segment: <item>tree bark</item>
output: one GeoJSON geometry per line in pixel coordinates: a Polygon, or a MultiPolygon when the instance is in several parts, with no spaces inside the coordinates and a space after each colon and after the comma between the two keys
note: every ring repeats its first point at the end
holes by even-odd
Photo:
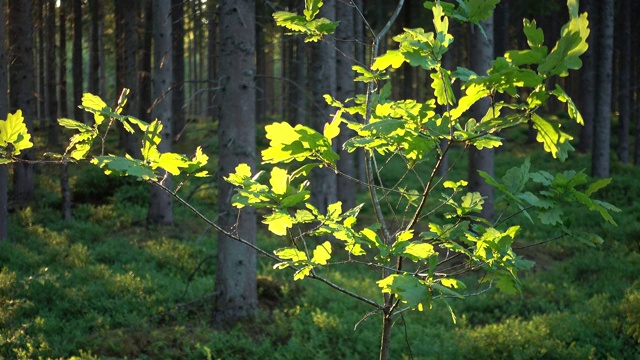
{"type": "MultiPolygon", "coordinates": [[[[153,33],[153,71],[152,76],[154,105],[152,109],[152,118],[161,120],[163,127],[161,134],[162,140],[157,148],[161,153],[170,151],[172,143],[171,133],[172,127],[172,104],[170,88],[172,84],[172,49],[171,0],[154,0],[152,11],[153,33]]],[[[173,225],[173,196],[158,187],[152,186],[150,192],[150,201],[147,222],[153,225],[162,225],[169,226],[173,225]]],[[[172,189],[171,174],[165,173],[162,182],[167,188],[172,189]]]]}
{"type": "Polygon", "coordinates": [[[580,70],[580,92],[579,96],[580,102],[580,111],[584,121],[584,126],[581,128],[577,150],[581,152],[590,152],[593,146],[595,106],[596,65],[595,60],[597,53],[597,41],[595,37],[599,32],[598,15],[594,10],[594,5],[593,0],[581,0],[581,11],[588,12],[591,29],[591,36],[588,37],[587,42],[589,47],[587,52],[582,55],[583,66],[580,70]]]}
{"type": "MultiPolygon", "coordinates": [[[[125,82],[122,86],[130,89],[128,100],[127,110],[128,114],[135,117],[139,117],[139,102],[140,90],[138,84],[138,55],[140,47],[140,38],[138,30],[138,26],[140,23],[139,11],[140,7],[140,0],[127,0],[123,13],[123,24],[122,28],[123,44],[123,69],[125,82]]],[[[137,158],[141,157],[141,153],[139,140],[137,134],[132,134],[120,127],[119,129],[121,138],[126,152],[132,156],[137,158]]],[[[118,93],[123,89],[119,88],[115,90],[118,93]]]]}
{"type": "Polygon", "coordinates": [[[100,0],[93,0],[88,2],[90,15],[89,38],[89,53],[88,86],[88,91],[93,94],[100,94],[100,80],[99,75],[101,64],[99,45],[100,35],[101,7],[100,0]]]}
{"type": "Polygon", "coordinates": [[[172,97],[172,107],[174,140],[182,139],[184,135],[185,120],[184,107],[185,102],[184,87],[184,79],[185,75],[184,68],[184,37],[185,33],[184,26],[184,7],[183,0],[172,0],[172,30],[173,46],[172,50],[173,74],[172,97]]]}
{"type": "Polygon", "coordinates": [[[81,100],[83,93],[83,67],[82,44],[82,30],[83,26],[82,15],[82,0],[73,0],[72,4],[73,18],[73,28],[72,65],[74,117],[78,121],[83,121],[85,112],[76,105],[81,104],[81,100]]]}
{"type": "MultiPolygon", "coordinates": [[[[338,51],[336,58],[337,87],[336,92],[336,96],[339,101],[345,101],[346,99],[355,97],[354,73],[352,67],[354,64],[355,55],[354,38],[354,10],[351,5],[339,1],[336,6],[336,17],[340,24],[336,31],[336,44],[338,51]]],[[[350,153],[342,148],[342,144],[352,137],[353,133],[347,127],[343,125],[337,140],[339,149],[340,160],[338,162],[338,169],[350,177],[342,176],[337,176],[337,188],[338,198],[342,203],[344,208],[350,209],[355,206],[356,201],[355,194],[355,182],[350,178],[356,178],[356,173],[354,153],[350,153]]]]}
{"type": "Polygon", "coordinates": [[[598,89],[596,101],[596,108],[594,122],[594,137],[591,174],[595,177],[609,177],[610,173],[610,147],[611,125],[612,78],[613,66],[613,45],[612,41],[614,34],[614,7],[613,0],[601,0],[599,12],[600,16],[599,26],[600,32],[597,36],[599,44],[598,47],[598,63],[596,67],[598,70],[598,89]]]}
{"type": "Polygon", "coordinates": [[[58,102],[56,94],[56,79],[55,66],[56,62],[55,29],[55,0],[46,0],[45,4],[44,19],[44,25],[45,29],[44,36],[44,72],[44,111],[47,123],[47,141],[50,146],[54,146],[58,145],[59,126],[57,122],[58,108],[58,102]]]}
{"type": "MultiPolygon", "coordinates": [[[[6,16],[5,12],[6,4],[6,0],[0,0],[0,117],[5,117],[8,113],[8,105],[7,92],[8,86],[7,81],[6,34],[6,16]]],[[[5,241],[8,237],[8,225],[9,221],[8,208],[8,188],[9,184],[8,165],[4,164],[0,166],[0,241],[5,241]]]]}
{"type": "Polygon", "coordinates": [[[152,100],[152,83],[151,79],[152,65],[152,36],[153,30],[152,17],[152,0],[141,0],[140,8],[141,16],[141,23],[144,24],[141,40],[140,54],[140,65],[137,79],[139,88],[138,114],[143,118],[148,118],[150,115],[152,100]]]}
{"type": "Polygon", "coordinates": [[[58,12],[58,36],[59,46],[58,53],[59,64],[58,71],[58,91],[59,113],[61,117],[68,117],[67,80],[66,76],[67,70],[67,55],[66,36],[67,12],[69,0],[61,0],[58,12]]]}
{"type": "MultiPolygon", "coordinates": [[[[32,1],[8,0],[8,38],[9,50],[8,54],[9,74],[9,105],[11,113],[21,108],[29,133],[33,134],[33,120],[36,116],[35,77],[35,71],[33,55],[33,20],[32,16],[33,6],[32,1]]],[[[34,166],[27,162],[15,162],[14,167],[14,199],[18,204],[35,199],[35,191],[34,166]]],[[[24,160],[34,160],[34,150],[30,149],[23,152],[20,157],[24,160]]]]}
{"type": "MultiPolygon", "coordinates": [[[[244,208],[240,213],[230,204],[234,189],[223,178],[233,171],[239,163],[247,163],[254,171],[256,166],[255,115],[256,100],[255,91],[255,2],[250,0],[221,0],[219,4],[220,64],[220,73],[222,81],[218,135],[219,142],[218,199],[218,216],[220,226],[239,235],[246,240],[255,243],[256,239],[256,216],[254,208],[244,208]]],[[[213,320],[219,323],[232,323],[243,318],[255,316],[257,308],[256,257],[255,251],[219,233],[216,279],[215,287],[216,295],[216,309],[213,320]]]]}
{"type": "MultiPolygon", "coordinates": [[[[321,132],[327,122],[331,121],[332,110],[323,98],[324,94],[329,94],[335,98],[337,81],[336,72],[336,60],[335,41],[330,37],[325,37],[322,41],[312,44],[311,51],[312,102],[310,114],[313,128],[321,132]]],[[[334,171],[326,168],[317,168],[312,171],[311,182],[311,202],[322,212],[326,211],[327,206],[337,201],[337,177],[334,171]]],[[[326,0],[318,15],[332,20],[336,20],[336,0],[326,0]]]]}
{"type": "MultiPolygon", "coordinates": [[[[485,182],[483,178],[477,173],[480,169],[493,176],[494,172],[494,149],[488,149],[478,150],[474,147],[469,148],[469,187],[470,191],[479,192],[485,198],[481,214],[482,217],[490,221],[492,220],[494,211],[493,202],[493,188],[485,182]]],[[[484,29],[487,37],[483,36],[482,32],[474,25],[471,29],[471,36],[469,50],[471,64],[470,68],[479,75],[485,75],[490,66],[490,63],[493,58],[494,51],[493,44],[493,17],[492,17],[480,23],[484,29]]],[[[470,110],[470,116],[478,121],[482,119],[489,109],[491,104],[488,97],[474,104],[470,110]]]]}
{"type": "Polygon", "coordinates": [[[630,160],[630,135],[631,113],[631,99],[633,91],[631,85],[632,72],[631,69],[631,8],[629,0],[621,0],[619,13],[621,18],[620,23],[621,30],[617,35],[619,50],[619,77],[618,97],[619,119],[618,147],[617,151],[619,160],[624,164],[628,164],[630,160]]]}

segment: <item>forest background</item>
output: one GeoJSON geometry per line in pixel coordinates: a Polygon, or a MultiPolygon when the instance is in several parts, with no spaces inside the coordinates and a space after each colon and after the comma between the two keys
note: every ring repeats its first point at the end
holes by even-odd
{"type": "MultiPolygon", "coordinates": [[[[292,283],[272,270],[267,259],[258,259],[257,295],[259,299],[256,319],[222,327],[210,323],[213,284],[222,281],[215,254],[220,253],[215,236],[186,210],[165,201],[150,200],[148,185],[121,178],[109,178],[88,164],[65,166],[25,161],[12,166],[0,165],[0,238],[4,239],[0,255],[0,355],[6,357],[131,357],[256,358],[268,355],[283,358],[369,358],[377,352],[378,334],[369,321],[352,330],[366,312],[349,299],[327,293],[317,284],[292,283]]],[[[331,93],[340,98],[355,92],[351,65],[370,63],[367,28],[381,29],[397,5],[386,1],[355,2],[362,14],[342,0],[333,5],[342,24],[353,23],[346,34],[336,34],[333,54],[317,56],[318,50],[274,24],[272,13],[277,10],[302,11],[300,2],[255,2],[255,16],[226,1],[0,1],[3,12],[0,67],[9,96],[0,107],[12,112],[21,108],[34,137],[38,152],[26,153],[26,160],[36,160],[46,151],[59,152],[68,135],[60,132],[56,119],[67,117],[90,123],[92,119],[78,107],[85,92],[97,94],[113,104],[124,86],[132,89],[126,112],[150,122],[155,116],[171,122],[172,147],[190,152],[197,143],[211,156],[210,173],[220,174],[218,119],[235,118],[240,129],[256,126],[260,148],[265,124],[275,121],[314,125],[311,120],[331,113],[318,93],[331,93]],[[254,38],[249,56],[255,67],[255,101],[224,92],[237,58],[225,53],[230,21],[254,38]]],[[[560,80],[581,111],[586,126],[571,128],[579,152],[568,159],[573,169],[586,168],[594,177],[614,177],[614,181],[600,197],[624,209],[616,218],[620,227],[612,228],[577,210],[572,225],[600,232],[606,243],[590,250],[560,239],[527,249],[525,255],[538,262],[536,270],[524,278],[522,297],[492,293],[452,304],[462,318],[456,326],[439,311],[408,315],[392,346],[398,357],[434,358],[497,357],[634,357],[639,336],[638,243],[637,166],[640,162],[638,94],[638,24],[630,21],[640,8],[633,1],[581,1],[581,11],[588,11],[591,24],[590,48],[579,73],[560,80]]],[[[495,56],[501,56],[507,48],[523,48],[522,17],[535,18],[547,34],[558,34],[566,16],[564,1],[501,1],[494,15],[492,37],[495,56]]],[[[496,175],[528,156],[539,168],[560,170],[565,165],[546,162],[535,144],[535,131],[525,127],[511,134],[506,149],[495,154],[496,175]]],[[[425,74],[407,66],[392,73],[393,97],[422,99],[431,92],[425,74]]],[[[215,218],[218,211],[219,185],[209,177],[184,184],[184,197],[215,218]]],[[[430,14],[418,1],[406,3],[390,34],[430,23],[430,14]]],[[[472,30],[465,24],[452,28],[457,43],[448,62],[471,67],[472,30]]],[[[139,152],[139,139],[122,130],[108,142],[110,151],[139,152]]],[[[348,205],[358,202],[358,186],[337,181],[330,193],[348,205]]],[[[367,290],[360,273],[338,273],[345,283],[367,290]]],[[[547,239],[544,229],[532,228],[521,248],[547,239]]],[[[258,240],[266,248],[280,247],[264,230],[258,230],[258,240]]],[[[562,112],[563,103],[550,101],[545,111],[552,117],[562,112]]],[[[363,167],[355,156],[350,166],[355,177],[361,176],[363,167]]],[[[390,36],[380,43],[383,50],[394,46],[390,36]]],[[[467,168],[454,169],[457,178],[465,178],[467,168]]]]}

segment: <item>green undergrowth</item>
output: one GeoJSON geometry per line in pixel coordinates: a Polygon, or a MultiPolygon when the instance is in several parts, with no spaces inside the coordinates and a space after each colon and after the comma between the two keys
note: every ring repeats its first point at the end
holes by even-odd
{"type": "MultiPolygon", "coordinates": [[[[369,359],[378,357],[380,314],[369,314],[370,308],[313,280],[294,282],[290,271],[273,271],[271,262],[261,257],[259,263],[260,310],[257,317],[230,328],[217,328],[210,323],[213,285],[215,280],[216,235],[184,207],[175,206],[175,228],[145,228],[148,184],[105,176],[91,166],[71,169],[74,200],[73,221],[60,221],[57,169],[49,166],[38,174],[38,202],[12,213],[9,242],[0,244],[0,359],[66,358],[103,359],[369,359]]],[[[615,180],[598,195],[623,209],[616,217],[619,227],[604,226],[595,214],[575,209],[570,225],[575,228],[596,229],[606,242],[595,248],[572,242],[568,237],[554,239],[555,229],[529,226],[522,218],[523,236],[516,244],[518,253],[537,262],[537,266],[523,277],[522,295],[508,296],[493,291],[463,300],[449,301],[457,316],[457,325],[441,302],[423,312],[406,312],[396,322],[390,357],[397,359],[626,359],[639,357],[640,323],[640,236],[638,169],[614,164],[615,180]]],[[[496,156],[497,176],[530,156],[533,170],[562,171],[562,164],[550,161],[525,145],[511,144],[496,156]]],[[[375,299],[379,291],[371,276],[374,270],[354,266],[330,267],[327,276],[340,285],[375,299]]],[[[215,217],[216,190],[209,178],[186,183],[180,193],[211,219],[215,217]]],[[[259,243],[272,250],[284,245],[261,231],[259,243]]],[[[570,159],[574,168],[588,168],[589,156],[576,154],[570,159]]],[[[465,178],[464,166],[454,168],[449,175],[452,179],[465,178]]],[[[389,177],[383,181],[393,181],[393,163],[389,163],[389,177]]],[[[215,174],[215,160],[209,170],[215,174]]]]}

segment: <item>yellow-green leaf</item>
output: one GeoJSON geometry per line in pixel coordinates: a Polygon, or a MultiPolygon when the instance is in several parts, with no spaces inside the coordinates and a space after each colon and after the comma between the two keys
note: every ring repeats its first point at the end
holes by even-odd
{"type": "Polygon", "coordinates": [[[313,253],[313,257],[311,261],[317,264],[323,265],[327,264],[327,261],[331,258],[331,254],[332,250],[331,243],[328,241],[323,242],[325,243],[319,245],[314,249],[313,253]]]}
{"type": "Polygon", "coordinates": [[[34,145],[30,140],[31,136],[24,121],[21,110],[17,110],[16,112],[7,116],[7,121],[0,120],[0,146],[5,148],[10,144],[13,146],[12,153],[17,156],[21,151],[32,147],[34,145]]]}
{"type": "Polygon", "coordinates": [[[284,211],[276,211],[270,215],[266,216],[262,222],[268,225],[268,230],[276,235],[280,236],[284,236],[287,234],[287,230],[293,226],[293,218],[284,211]]]}
{"type": "Polygon", "coordinates": [[[289,184],[289,177],[286,170],[282,169],[278,167],[274,167],[271,171],[270,184],[272,188],[273,193],[280,195],[284,195],[287,191],[289,184]]]}

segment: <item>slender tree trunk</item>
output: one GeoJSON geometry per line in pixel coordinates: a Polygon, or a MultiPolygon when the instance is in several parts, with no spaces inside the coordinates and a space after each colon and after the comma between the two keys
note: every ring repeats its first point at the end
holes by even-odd
{"type": "Polygon", "coordinates": [[[185,120],[184,107],[185,102],[184,89],[184,37],[185,33],[184,26],[184,7],[183,0],[172,0],[172,13],[173,61],[172,109],[173,119],[174,140],[182,139],[184,135],[185,120]]]}
{"type": "Polygon", "coordinates": [[[207,68],[208,80],[207,103],[208,117],[216,119],[218,115],[217,108],[217,96],[218,92],[216,89],[218,81],[217,60],[218,55],[217,52],[217,38],[218,40],[217,27],[218,21],[215,7],[208,7],[209,15],[207,46],[207,59],[208,63],[207,68]]]}
{"type": "Polygon", "coordinates": [[[307,89],[308,84],[307,77],[308,77],[307,70],[307,57],[306,46],[302,38],[298,37],[296,40],[296,75],[295,79],[296,83],[296,90],[294,108],[295,114],[293,120],[295,124],[307,124],[307,92],[302,90],[307,89]]]}
{"type": "Polygon", "coordinates": [[[596,101],[596,108],[594,122],[594,138],[592,158],[592,168],[591,172],[593,177],[609,177],[610,173],[610,147],[611,125],[611,106],[613,59],[613,43],[612,41],[614,33],[614,7],[613,0],[601,0],[599,12],[601,18],[598,39],[599,43],[598,47],[599,51],[598,63],[597,67],[598,71],[598,91],[596,101]]]}
{"type": "Polygon", "coordinates": [[[629,0],[621,0],[619,13],[621,18],[620,25],[622,30],[618,33],[619,39],[620,57],[618,62],[619,66],[619,88],[618,93],[619,115],[618,158],[624,164],[628,164],[630,160],[630,134],[631,112],[631,98],[633,91],[631,87],[631,80],[632,76],[631,65],[632,58],[631,57],[631,8],[629,0]]]}
{"type": "Polygon", "coordinates": [[[100,40],[99,25],[101,16],[100,11],[101,7],[100,0],[93,0],[88,2],[89,6],[90,19],[89,34],[89,53],[88,86],[88,91],[93,94],[99,94],[100,90],[100,85],[99,72],[101,64],[100,65],[99,48],[99,38],[100,40]]]}
{"type": "MultiPolygon", "coordinates": [[[[363,0],[355,0],[354,4],[359,11],[356,11],[354,22],[354,35],[356,40],[355,47],[355,63],[361,66],[367,67],[366,61],[365,50],[364,20],[363,17],[364,11],[363,0]]],[[[365,185],[367,178],[365,164],[365,155],[363,150],[360,147],[355,153],[357,162],[356,166],[357,178],[361,181],[357,191],[363,191],[366,189],[365,185]]],[[[362,82],[356,82],[356,94],[365,94],[366,90],[366,84],[362,82]]],[[[362,123],[363,119],[358,115],[356,115],[356,120],[362,123]]]]}
{"type": "Polygon", "coordinates": [[[591,28],[591,36],[588,37],[587,41],[589,48],[587,52],[582,55],[583,66],[580,70],[580,91],[579,95],[580,105],[580,111],[584,121],[584,126],[581,128],[577,150],[581,152],[587,152],[591,150],[593,146],[594,127],[595,105],[596,63],[595,63],[597,52],[597,41],[596,37],[599,31],[598,18],[598,13],[594,9],[594,0],[582,0],[580,3],[583,11],[588,13],[591,28]]]}
{"type": "MultiPolygon", "coordinates": [[[[218,132],[219,146],[218,195],[218,218],[221,227],[238,235],[248,241],[256,243],[256,216],[254,208],[244,208],[240,213],[230,204],[234,189],[223,178],[233,171],[239,163],[245,163],[255,170],[256,166],[255,122],[256,103],[254,78],[255,74],[255,2],[250,0],[221,0],[219,4],[220,33],[220,72],[222,83],[219,127],[218,132]]],[[[216,289],[216,311],[214,315],[214,322],[234,322],[243,318],[255,316],[257,308],[256,257],[255,251],[219,233],[215,291],[216,289]]]]}
{"type": "MultiPolygon", "coordinates": [[[[5,10],[6,8],[6,0],[0,0],[0,117],[6,117],[8,113],[8,106],[7,91],[8,87],[7,80],[7,76],[6,39],[7,35],[5,10]]],[[[8,225],[9,221],[8,206],[8,188],[9,184],[8,165],[2,164],[0,167],[0,242],[8,239],[8,225]]]]}
{"type": "MultiPolygon", "coordinates": [[[[123,26],[122,30],[123,42],[123,69],[125,82],[122,86],[131,89],[128,98],[128,114],[137,117],[141,116],[138,112],[140,108],[139,103],[140,90],[138,87],[138,53],[140,49],[140,39],[138,31],[139,18],[140,0],[127,0],[126,6],[123,15],[123,26]]],[[[120,134],[121,138],[124,142],[124,147],[127,153],[134,157],[139,158],[141,155],[140,145],[138,137],[134,134],[127,132],[124,128],[120,128],[120,134]]],[[[123,89],[115,89],[119,92],[123,89]]]]}
{"type": "Polygon", "coordinates": [[[83,67],[82,44],[82,30],[83,26],[82,15],[82,0],[73,0],[73,37],[72,60],[73,93],[74,107],[74,116],[77,121],[83,121],[84,117],[84,111],[76,106],[80,104],[83,93],[83,67]]]}
{"type": "Polygon", "coordinates": [[[46,119],[47,117],[44,113],[43,105],[44,81],[44,44],[44,25],[43,20],[44,4],[44,0],[34,0],[33,3],[34,9],[33,13],[34,29],[34,46],[35,66],[35,75],[36,81],[35,85],[36,97],[36,117],[38,121],[37,129],[46,129],[46,119]]]}
{"type": "MultiPolygon", "coordinates": [[[[311,67],[312,85],[312,98],[311,113],[312,125],[314,129],[321,132],[326,122],[331,121],[331,115],[332,111],[324,99],[324,94],[329,94],[334,97],[336,96],[336,86],[337,82],[336,73],[336,59],[335,42],[329,37],[312,45],[311,67]]],[[[311,187],[311,202],[323,213],[328,205],[337,202],[337,177],[334,171],[326,168],[318,169],[312,170],[311,187]]],[[[336,0],[327,0],[321,9],[320,16],[333,20],[336,18],[336,0]]]]}
{"type": "MultiPolygon", "coordinates": [[[[170,151],[172,142],[171,134],[172,126],[172,104],[170,88],[172,84],[172,55],[171,51],[172,45],[171,4],[171,0],[153,0],[152,16],[153,26],[153,71],[152,75],[154,100],[155,104],[152,109],[152,118],[162,120],[163,128],[161,134],[162,140],[158,147],[160,153],[170,151]]],[[[173,196],[158,187],[152,186],[150,193],[150,202],[147,220],[149,224],[173,226],[173,196]]],[[[166,173],[162,183],[168,188],[172,188],[171,174],[166,173]]]]}
{"type": "MultiPolygon", "coordinates": [[[[10,112],[14,112],[19,109],[22,111],[29,133],[33,134],[33,120],[36,116],[37,100],[35,96],[35,71],[33,53],[33,5],[32,1],[8,0],[8,38],[9,50],[8,54],[9,74],[9,102],[10,112]]],[[[34,165],[27,162],[15,162],[14,167],[14,199],[18,204],[35,199],[34,165]]],[[[23,152],[20,157],[24,160],[34,160],[34,150],[30,149],[23,152]]]]}
{"type": "Polygon", "coordinates": [[[152,0],[141,0],[141,21],[143,25],[142,46],[140,50],[140,66],[138,75],[139,93],[139,105],[138,113],[141,117],[146,118],[150,117],[152,98],[152,83],[151,79],[152,65],[152,35],[153,31],[152,16],[152,0]]]}
{"type": "Polygon", "coordinates": [[[257,74],[255,82],[256,82],[256,123],[260,124],[264,123],[267,116],[267,109],[269,108],[267,105],[271,95],[267,88],[267,84],[271,84],[272,79],[267,79],[267,62],[266,43],[265,39],[266,35],[266,31],[264,25],[265,17],[261,15],[266,12],[264,3],[260,3],[256,5],[256,16],[260,20],[256,22],[255,32],[256,30],[256,68],[257,74]]]}
{"type": "Polygon", "coordinates": [[[59,127],[57,122],[58,108],[58,103],[56,93],[56,67],[55,24],[55,0],[46,0],[45,4],[44,21],[45,32],[44,33],[44,48],[43,50],[45,55],[44,68],[44,112],[46,116],[47,128],[47,141],[50,146],[58,145],[58,141],[59,127]]]}
{"type": "MultiPolygon", "coordinates": [[[[493,202],[493,188],[487,184],[484,180],[478,173],[479,169],[491,175],[494,173],[494,149],[488,149],[478,150],[472,146],[469,150],[469,187],[470,191],[478,191],[485,198],[482,211],[481,216],[488,220],[492,220],[494,211],[493,202]]],[[[474,25],[472,29],[469,53],[471,57],[471,69],[479,75],[485,75],[490,66],[491,61],[494,53],[493,46],[493,18],[490,18],[480,23],[488,37],[483,36],[482,32],[474,25]]],[[[488,97],[474,105],[470,111],[471,116],[479,122],[487,112],[491,104],[488,97]]]]}
{"type": "MultiPolygon", "coordinates": [[[[354,12],[353,7],[349,4],[338,2],[336,6],[336,16],[340,24],[336,32],[338,54],[336,56],[336,62],[337,84],[336,95],[339,101],[345,101],[346,99],[355,97],[355,93],[354,74],[352,68],[354,64],[355,53],[354,40],[354,12]]],[[[355,195],[355,184],[353,180],[345,176],[337,176],[337,186],[338,198],[346,209],[354,207],[356,202],[355,195]]],[[[338,162],[338,167],[340,171],[352,178],[356,176],[355,159],[353,154],[341,148],[339,150],[340,159],[338,162]]],[[[338,138],[338,147],[352,137],[353,133],[346,126],[342,126],[341,132],[338,138]]]]}
{"type": "Polygon", "coordinates": [[[59,61],[58,84],[58,91],[59,113],[61,117],[69,117],[68,109],[67,88],[67,57],[66,36],[67,12],[69,0],[61,0],[60,5],[58,10],[59,14],[58,19],[58,38],[59,44],[58,57],[59,61]]]}

